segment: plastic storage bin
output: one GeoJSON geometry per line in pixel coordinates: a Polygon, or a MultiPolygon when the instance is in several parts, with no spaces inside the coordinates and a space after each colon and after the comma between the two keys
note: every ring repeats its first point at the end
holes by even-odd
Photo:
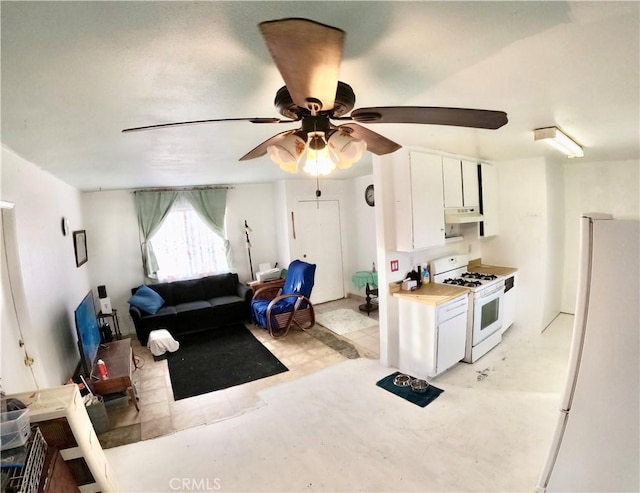
{"type": "Polygon", "coordinates": [[[0,413],[0,449],[5,450],[10,449],[24,445],[28,440],[30,433],[30,424],[29,409],[22,409],[18,410],[0,413]]]}

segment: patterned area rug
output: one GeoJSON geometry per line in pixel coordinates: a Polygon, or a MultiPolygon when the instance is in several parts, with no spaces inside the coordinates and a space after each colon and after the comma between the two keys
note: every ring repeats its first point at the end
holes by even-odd
{"type": "Polygon", "coordinates": [[[351,309],[339,309],[323,313],[316,313],[316,322],[323,326],[340,335],[374,326],[378,324],[377,320],[361,314],[351,309]]]}

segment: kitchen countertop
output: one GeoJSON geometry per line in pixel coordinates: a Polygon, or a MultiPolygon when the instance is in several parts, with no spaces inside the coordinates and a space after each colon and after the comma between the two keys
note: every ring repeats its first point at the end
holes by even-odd
{"type": "Polygon", "coordinates": [[[390,286],[390,291],[394,297],[405,299],[429,305],[436,306],[452,300],[461,295],[469,293],[469,290],[463,287],[444,284],[432,283],[430,282],[413,291],[403,291],[398,289],[400,285],[394,284],[398,287],[394,289],[394,285],[390,286]]]}
{"type": "Polygon", "coordinates": [[[508,276],[515,273],[519,269],[511,267],[497,266],[482,264],[481,259],[477,259],[469,262],[468,267],[468,272],[477,272],[483,274],[493,274],[499,276],[508,276]]]}

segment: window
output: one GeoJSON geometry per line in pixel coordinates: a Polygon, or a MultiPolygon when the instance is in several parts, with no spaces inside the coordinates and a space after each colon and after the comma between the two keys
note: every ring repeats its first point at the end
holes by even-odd
{"type": "Polygon", "coordinates": [[[196,278],[212,274],[230,271],[225,251],[225,244],[224,239],[215,234],[203,221],[190,203],[183,197],[178,197],[172,206],[159,230],[154,234],[151,240],[159,268],[158,273],[158,281],[164,282],[182,279],[196,278]]]}

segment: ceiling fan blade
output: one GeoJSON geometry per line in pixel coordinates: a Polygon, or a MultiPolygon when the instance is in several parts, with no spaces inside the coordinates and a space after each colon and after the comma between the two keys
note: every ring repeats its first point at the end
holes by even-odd
{"type": "Polygon", "coordinates": [[[406,123],[429,124],[445,125],[489,129],[498,129],[508,122],[507,114],[502,111],[483,110],[459,108],[433,107],[373,107],[371,108],[362,108],[352,111],[350,118],[360,123],[406,123]]]}
{"type": "Polygon", "coordinates": [[[260,23],[259,28],[275,63],[282,76],[293,101],[298,107],[309,108],[309,101],[320,100],[323,110],[331,110],[334,105],[345,36],[345,32],[340,29],[305,19],[295,18],[288,18],[260,23]]]}
{"type": "Polygon", "coordinates": [[[367,143],[367,150],[377,155],[382,155],[394,152],[402,147],[402,146],[373,131],[354,123],[355,124],[345,124],[338,127],[343,129],[346,128],[350,130],[350,134],[355,138],[363,140],[367,143]]]}
{"type": "Polygon", "coordinates": [[[266,154],[269,146],[277,144],[279,142],[287,136],[295,132],[297,130],[288,130],[275,135],[271,137],[240,158],[239,161],[244,161],[254,159],[262,156],[266,154]]]}
{"type": "Polygon", "coordinates": [[[234,121],[247,121],[253,123],[291,123],[295,120],[281,120],[277,118],[265,118],[256,117],[252,118],[235,118],[213,119],[189,121],[169,123],[129,128],[122,130],[122,133],[125,133],[163,128],[182,126],[215,122],[234,121]]]}

